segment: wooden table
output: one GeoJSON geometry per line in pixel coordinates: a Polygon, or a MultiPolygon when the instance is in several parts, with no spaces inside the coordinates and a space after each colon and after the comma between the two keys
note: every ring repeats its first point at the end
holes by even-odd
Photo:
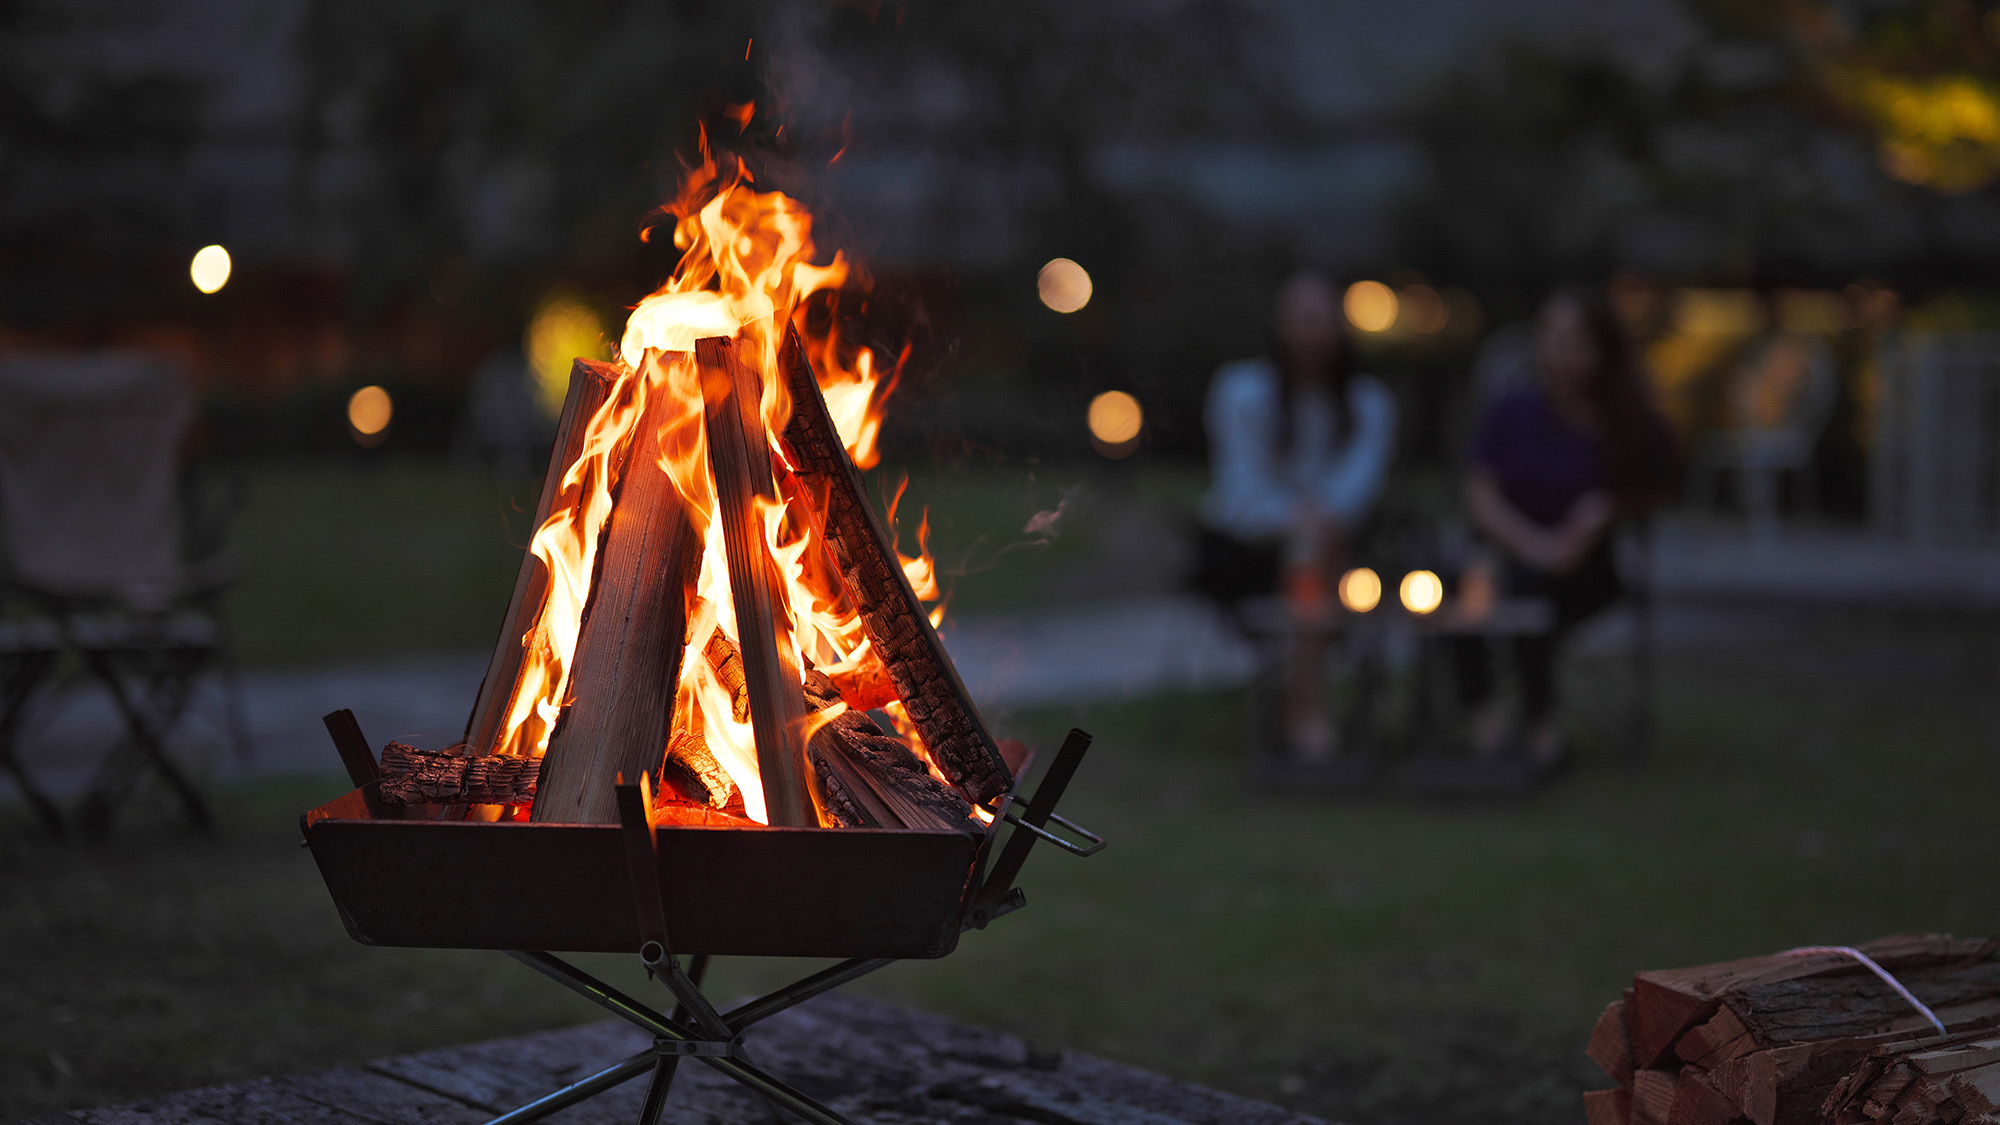
{"type": "MultiPolygon", "coordinates": [[[[1024,1121],[1104,1125],[1324,1125],[1315,1118],[1077,1053],[1038,1054],[1019,1038],[867,999],[829,994],[752,1027],[746,1043],[750,1059],[859,1123],[1024,1121]]],[[[194,1090],[131,1104],[38,1117],[18,1125],[270,1125],[319,1122],[328,1125],[474,1125],[646,1047],[645,1036],[627,1023],[607,1022],[295,1075],[194,1090]]],[[[704,1066],[686,1066],[667,1107],[667,1119],[719,1125],[767,1125],[770,1112],[744,1089],[704,1066]]],[[[645,1083],[635,1082],[546,1119],[561,1125],[627,1125],[638,1118],[645,1083]]]]}

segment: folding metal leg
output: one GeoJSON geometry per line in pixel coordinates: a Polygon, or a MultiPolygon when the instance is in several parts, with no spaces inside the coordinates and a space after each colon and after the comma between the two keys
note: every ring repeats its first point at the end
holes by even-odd
{"type": "MultiPolygon", "coordinates": [[[[852,1125],[850,1121],[741,1058],[739,1037],[719,1041],[660,1012],[546,952],[510,951],[509,955],[656,1036],[651,1054],[664,1058],[694,1057],[783,1109],[818,1125],[852,1125]]],[[[610,1081],[610,1069],[600,1074],[608,1080],[599,1088],[526,1117],[515,1116],[549,1099],[545,1099],[488,1123],[498,1125],[530,1121],[644,1072],[637,1055],[619,1067],[632,1063],[636,1069],[610,1081]]],[[[667,1069],[664,1076],[669,1086],[674,1072],[667,1069]]],[[[659,1097],[663,1106],[666,1094],[663,1090],[659,1097]]],[[[656,1077],[663,1069],[655,1065],[656,1077]]],[[[802,994],[793,1004],[807,998],[802,994]]]]}
{"type": "Polygon", "coordinates": [[[17,756],[15,749],[15,740],[30,699],[55,662],[58,654],[55,650],[30,649],[0,656],[0,666],[5,668],[0,677],[0,768],[12,776],[37,816],[52,835],[61,836],[65,830],[64,821],[54,802],[36,786],[17,756]]]}
{"type": "MultiPolygon", "coordinates": [[[[212,819],[205,800],[165,750],[165,740],[185,710],[196,678],[210,654],[205,648],[174,648],[125,652],[93,648],[83,649],[84,659],[108,689],[126,725],[129,745],[139,758],[160,773],[174,791],[194,828],[206,828],[212,819]],[[121,656],[145,657],[145,666],[121,667],[121,656]],[[143,689],[136,689],[127,676],[142,676],[147,682],[143,689]]],[[[97,835],[108,829],[117,805],[130,785],[120,754],[115,751],[107,759],[79,814],[86,832],[97,835]]]]}
{"type": "MultiPolygon", "coordinates": [[[[652,1077],[640,1117],[641,1125],[657,1125],[664,1111],[681,1057],[695,1057],[764,1099],[776,1115],[788,1112],[818,1125],[852,1125],[848,1120],[752,1064],[744,1055],[742,1038],[747,1027],[894,962],[888,958],[853,958],[720,1015],[700,988],[709,958],[696,955],[685,972],[669,947],[647,781],[629,785],[620,780],[617,794],[642,941],[641,958],[651,975],[659,976],[678,1000],[672,1015],[666,1015],[545,951],[510,951],[508,955],[654,1036],[652,1048],[491,1121],[487,1125],[522,1125],[651,1071],[652,1077]]],[[[1025,903],[1014,881],[1036,841],[1042,838],[1076,855],[1092,855],[1103,849],[1104,841],[1053,813],[1091,742],[1087,733],[1072,730],[1023,814],[1001,809],[1016,829],[970,903],[963,925],[978,928],[1025,903]],[[1052,822],[1088,842],[1078,844],[1048,830],[1052,822]]]]}

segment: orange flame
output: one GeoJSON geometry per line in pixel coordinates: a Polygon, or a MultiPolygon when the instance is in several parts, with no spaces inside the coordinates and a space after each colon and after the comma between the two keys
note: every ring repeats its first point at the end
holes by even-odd
{"type": "MultiPolygon", "coordinates": [[[[825,265],[815,265],[810,216],[798,202],[778,192],[758,193],[739,162],[725,178],[703,140],[703,164],[690,172],[679,199],[666,208],[682,258],[672,277],[633,309],[619,345],[620,369],[605,403],[588,422],[582,456],[562,479],[563,492],[529,547],[551,573],[548,596],[524,644],[523,668],[497,752],[541,756],[566,701],[581,617],[589,599],[598,542],[613,504],[618,470],[642,416],[660,425],[661,464],[704,541],[675,706],[699,708],[709,749],[736,785],[752,820],[767,821],[751,726],[735,718],[731,696],[703,654],[715,632],[739,640],[703,425],[703,394],[693,352],[696,339],[718,336],[737,337],[739,358],[760,370],[764,389],[760,405],[778,478],[778,501],[756,507],[782,591],[795,664],[847,668],[878,660],[826,550],[816,502],[787,467],[777,439],[792,409],[777,358],[786,325],[797,326],[844,446],[859,468],[876,464],[883,405],[909,357],[907,346],[887,373],[869,348],[842,348],[836,326],[814,334],[797,311],[810,295],[849,284],[850,266],[839,252],[825,265]]],[[[914,588],[928,601],[939,597],[925,519],[918,533],[919,555],[898,557],[914,588]]],[[[889,705],[893,722],[922,751],[900,703],[889,705]]]]}

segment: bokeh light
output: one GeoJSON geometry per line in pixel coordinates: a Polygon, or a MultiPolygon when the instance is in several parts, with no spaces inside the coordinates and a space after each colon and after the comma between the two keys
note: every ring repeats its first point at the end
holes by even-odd
{"type": "Polygon", "coordinates": [[[1347,570],[1339,579],[1338,592],[1341,603],[1348,611],[1356,613],[1368,613],[1380,603],[1382,587],[1379,575],[1371,568],[1361,567],[1347,570]]]}
{"type": "Polygon", "coordinates": [[[1432,613],[1441,605],[1443,598],[1443,585],[1438,575],[1428,570],[1417,570],[1406,574],[1400,583],[1399,594],[1402,605],[1411,612],[1420,615],[1432,613]]]}
{"type": "Polygon", "coordinates": [[[358,390],[349,398],[347,406],[347,418],[357,442],[365,446],[376,446],[385,436],[393,414],[393,402],[388,392],[379,385],[369,385],[358,390]]]}
{"type": "Polygon", "coordinates": [[[611,352],[602,321],[594,310],[574,298],[554,297],[544,301],[536,310],[524,334],[523,348],[538,408],[550,419],[559,418],[567,391],[575,358],[609,359],[611,352]]]}
{"type": "Polygon", "coordinates": [[[1098,451],[1108,457],[1116,458],[1125,456],[1136,448],[1143,425],[1143,409],[1135,397],[1123,391],[1108,391],[1094,397],[1087,410],[1087,424],[1098,451]]]}
{"type": "Polygon", "coordinates": [[[230,277],[232,266],[230,257],[225,248],[219,245],[210,245],[201,249],[194,255],[190,265],[190,277],[196,288],[202,293],[212,294],[224,287],[230,277]]]}
{"type": "Polygon", "coordinates": [[[1066,258],[1054,258],[1041,268],[1037,280],[1039,297],[1047,307],[1059,313],[1074,313],[1087,305],[1093,293],[1093,285],[1089,274],[1076,262],[1066,258]]]}
{"type": "Polygon", "coordinates": [[[1349,322],[1358,330],[1372,333],[1385,331],[1395,324],[1399,309],[1397,294],[1384,283],[1369,280],[1355,282],[1347,288],[1343,301],[1343,308],[1349,322]]]}
{"type": "Polygon", "coordinates": [[[1444,298],[1430,285],[1414,284],[1405,287],[1398,296],[1400,323],[1411,331],[1421,335],[1433,335],[1442,331],[1448,323],[1450,315],[1444,298]]]}

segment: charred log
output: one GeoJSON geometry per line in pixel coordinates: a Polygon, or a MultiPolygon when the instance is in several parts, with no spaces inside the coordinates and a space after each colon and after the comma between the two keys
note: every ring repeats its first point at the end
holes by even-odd
{"type": "Polygon", "coordinates": [[[825,540],[860,614],[874,650],[892,678],[895,690],[943,772],[976,802],[985,803],[1006,793],[1012,782],[1005,763],[900,566],[884,526],[866,501],[859,473],[848,458],[796,333],[788,333],[780,355],[794,406],[784,434],[806,486],[824,497],[825,540]]]}
{"type": "Polygon", "coordinates": [[[384,800],[393,804],[487,804],[519,806],[533,803],[540,762],[532,758],[494,755],[470,757],[444,752],[425,751],[399,742],[390,742],[383,748],[379,789],[384,800]]]}
{"type": "Polygon", "coordinates": [[[708,747],[703,719],[699,706],[688,706],[685,715],[677,714],[663,769],[663,780],[692,800],[714,809],[723,809],[735,791],[734,782],[708,747]]]}

